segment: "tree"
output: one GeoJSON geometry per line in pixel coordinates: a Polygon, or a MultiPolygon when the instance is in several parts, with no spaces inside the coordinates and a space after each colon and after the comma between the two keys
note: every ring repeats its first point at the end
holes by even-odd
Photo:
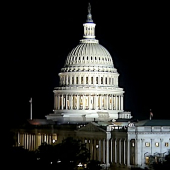
{"type": "Polygon", "coordinates": [[[64,139],[61,143],[54,145],[50,145],[46,143],[42,143],[39,147],[36,152],[36,156],[39,160],[39,163],[43,165],[44,167],[45,165],[49,166],[49,165],[57,167],[59,169],[69,169],[71,170],[75,168],[80,163],[82,163],[83,164],[88,162],[90,157],[90,154],[88,149],[87,149],[85,144],[84,144],[79,140],[74,139],[71,137],[64,139]]]}
{"type": "Polygon", "coordinates": [[[72,168],[77,166],[80,162],[81,163],[83,164],[88,162],[90,157],[90,154],[88,149],[87,149],[85,144],[84,144],[79,140],[74,139],[71,137],[70,137],[63,140],[62,143],[55,147],[58,147],[60,155],[58,155],[58,159],[62,160],[61,161],[61,163],[64,167],[67,166],[72,167],[72,168]]]}
{"type": "Polygon", "coordinates": [[[153,168],[154,170],[158,170],[162,169],[165,170],[169,170],[170,168],[170,150],[169,150],[167,155],[165,156],[165,160],[162,162],[156,163],[158,164],[154,163],[156,164],[153,164],[153,168]]]}
{"type": "Polygon", "coordinates": [[[36,151],[36,157],[40,164],[45,165],[49,165],[52,163],[50,162],[55,162],[56,158],[55,160],[55,149],[53,145],[48,144],[45,142],[41,144],[36,151]]]}
{"type": "Polygon", "coordinates": [[[100,166],[100,162],[95,160],[92,160],[88,163],[87,168],[89,170],[100,170],[103,168],[100,166]]]}

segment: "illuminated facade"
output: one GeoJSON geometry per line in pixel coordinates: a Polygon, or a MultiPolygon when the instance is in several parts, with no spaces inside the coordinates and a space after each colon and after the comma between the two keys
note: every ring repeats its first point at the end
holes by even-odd
{"type": "MultiPolygon", "coordinates": [[[[113,120],[118,118],[118,113],[124,111],[123,104],[123,96],[124,92],[123,89],[118,86],[118,79],[119,75],[116,68],[115,68],[110,54],[107,49],[100,45],[98,40],[95,39],[95,23],[93,23],[90,6],[88,12],[87,19],[85,24],[83,24],[84,28],[84,34],[83,38],[80,42],[68,55],[64,66],[59,74],[60,80],[60,87],[56,87],[54,90],[54,113],[50,114],[46,116],[47,119],[51,119],[60,123],[65,123],[90,122],[94,120],[102,121],[106,121],[113,120]]],[[[131,115],[129,114],[125,116],[130,119],[131,115]]]]}
{"type": "MultiPolygon", "coordinates": [[[[17,131],[17,137],[16,146],[22,146],[26,149],[31,150],[36,150],[44,141],[48,144],[56,144],[61,143],[64,138],[71,137],[81,140],[86,146],[89,150],[91,155],[90,159],[100,161],[104,165],[108,167],[110,166],[114,168],[115,166],[124,168],[127,167],[139,167],[143,168],[147,167],[154,162],[160,162],[164,161],[165,157],[170,149],[170,120],[147,120],[129,123],[119,119],[119,121],[114,122],[91,122],[85,125],[66,124],[64,125],[50,124],[47,121],[44,127],[40,121],[36,126],[32,126],[32,128],[26,129],[20,129],[17,131]]],[[[38,122],[39,120],[33,120],[29,122],[33,125],[36,121],[38,122]]]]}

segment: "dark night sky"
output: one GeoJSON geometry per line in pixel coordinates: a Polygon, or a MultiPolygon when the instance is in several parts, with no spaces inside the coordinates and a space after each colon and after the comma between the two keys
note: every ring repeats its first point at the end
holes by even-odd
{"type": "MultiPolygon", "coordinates": [[[[6,38],[5,45],[7,48],[5,55],[7,62],[5,75],[7,79],[7,86],[10,90],[10,95],[7,108],[6,109],[7,115],[11,115],[11,121],[29,118],[29,98],[33,97],[33,118],[45,118],[44,116],[52,112],[53,108],[53,88],[58,85],[58,74],[63,66],[68,53],[78,44],[83,35],[83,23],[86,21],[88,1],[73,1],[65,0],[64,2],[50,3],[51,2],[41,3],[30,2],[7,4],[6,17],[7,17],[5,26],[6,38]]],[[[133,2],[121,1],[122,2],[112,1],[107,2],[98,0],[91,1],[93,22],[96,23],[96,39],[109,51],[113,58],[114,65],[120,74],[119,79],[119,86],[125,89],[124,100],[124,109],[131,112],[134,117],[140,119],[149,118],[149,109],[152,109],[155,118],[161,118],[163,119],[170,118],[169,107],[169,64],[168,60],[169,56],[169,21],[167,5],[165,2],[158,3],[154,2],[141,2],[137,1],[133,2]]]]}

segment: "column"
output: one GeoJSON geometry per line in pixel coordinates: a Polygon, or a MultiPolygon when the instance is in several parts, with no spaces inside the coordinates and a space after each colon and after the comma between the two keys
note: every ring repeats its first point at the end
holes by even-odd
{"type": "Polygon", "coordinates": [[[94,75],[93,78],[93,84],[96,84],[96,75],[94,75]]]}
{"type": "Polygon", "coordinates": [[[119,103],[118,101],[119,106],[118,110],[120,110],[121,106],[120,108],[120,102],[121,104],[120,100],[120,96],[119,94],[118,99],[119,103]]]}
{"type": "Polygon", "coordinates": [[[162,145],[163,139],[160,139],[160,153],[162,154],[163,153],[162,150],[162,145]]]}
{"type": "Polygon", "coordinates": [[[105,139],[103,139],[103,162],[106,163],[105,160],[105,139]]]}
{"type": "Polygon", "coordinates": [[[62,93],[61,100],[61,106],[62,108],[61,109],[63,110],[63,95],[62,93]]]}
{"type": "Polygon", "coordinates": [[[121,97],[121,110],[123,110],[123,94],[121,97]]]}
{"type": "Polygon", "coordinates": [[[83,94],[83,110],[85,110],[85,96],[83,94]]]}
{"type": "Polygon", "coordinates": [[[107,93],[106,100],[106,110],[108,110],[108,102],[109,102],[108,98],[108,94],[107,93]]]}
{"type": "Polygon", "coordinates": [[[142,166],[145,162],[144,161],[144,156],[143,145],[144,139],[141,139],[141,164],[142,166]]]}
{"type": "Polygon", "coordinates": [[[78,84],[81,84],[81,75],[79,75],[78,78],[78,84]]]}
{"type": "Polygon", "coordinates": [[[111,145],[110,150],[110,161],[112,164],[113,161],[113,157],[112,156],[113,152],[112,139],[110,141],[110,147],[111,145]]]}
{"type": "Polygon", "coordinates": [[[97,152],[96,143],[96,139],[94,139],[93,142],[93,156],[94,160],[97,160],[97,152]]]}
{"type": "Polygon", "coordinates": [[[17,146],[20,146],[20,133],[18,131],[18,135],[17,146]]]}
{"type": "Polygon", "coordinates": [[[60,109],[60,95],[58,93],[57,97],[58,101],[57,99],[57,107],[59,111],[60,109]]]}
{"type": "Polygon", "coordinates": [[[107,139],[106,144],[106,164],[108,168],[109,165],[109,139],[107,139]]]}
{"type": "Polygon", "coordinates": [[[79,103],[80,105],[79,99],[79,95],[77,93],[77,110],[79,110],[79,103]]]}
{"type": "Polygon", "coordinates": [[[91,85],[91,77],[92,76],[88,75],[88,84],[91,85]]]}
{"type": "MultiPolygon", "coordinates": [[[[66,85],[68,85],[69,84],[68,79],[68,75],[66,75],[66,85]]],[[[71,82],[71,81],[70,80],[70,82],[71,82]]]]}
{"type": "Polygon", "coordinates": [[[68,103],[67,98],[68,97],[66,93],[65,98],[65,108],[67,111],[68,107],[68,103]]]}
{"type": "MultiPolygon", "coordinates": [[[[83,76],[83,84],[86,84],[86,80],[84,79],[87,77],[83,76]]],[[[85,61],[86,61],[86,60],[85,59],[85,61]]]]}
{"type": "Polygon", "coordinates": [[[115,138],[115,163],[117,163],[117,140],[115,138]]]}
{"type": "Polygon", "coordinates": [[[119,139],[119,162],[121,165],[121,139],[119,139]]]}
{"type": "Polygon", "coordinates": [[[105,85],[105,75],[103,75],[103,85],[105,85]]]}
{"type": "Polygon", "coordinates": [[[126,163],[126,139],[124,139],[124,166],[126,163]]]}
{"type": "Polygon", "coordinates": [[[102,101],[101,103],[101,101],[102,99],[100,94],[99,96],[99,107],[100,111],[102,107],[101,106],[102,101]]]}
{"type": "Polygon", "coordinates": [[[101,140],[99,140],[99,149],[98,156],[99,154],[98,160],[101,161],[101,140]]]}
{"type": "Polygon", "coordinates": [[[96,97],[98,96],[94,95],[94,110],[96,110],[96,108],[97,98],[96,97]]]}
{"type": "Polygon", "coordinates": [[[89,107],[88,105],[89,109],[88,107],[89,111],[91,108],[90,109],[91,103],[91,95],[89,93],[88,99],[88,103],[89,107]]]}
{"type": "Polygon", "coordinates": [[[106,104],[107,96],[105,94],[103,98],[104,100],[104,109],[106,109],[107,105],[106,104]]]}
{"type": "Polygon", "coordinates": [[[56,110],[56,94],[54,94],[54,110],[56,110]]]}
{"type": "Polygon", "coordinates": [[[99,74],[98,79],[98,84],[101,85],[101,76],[99,74]]]}
{"type": "Polygon", "coordinates": [[[114,99],[114,95],[112,93],[111,98],[111,102],[112,100],[111,106],[111,110],[114,110],[114,101],[113,103],[114,99]]]}
{"type": "Polygon", "coordinates": [[[26,149],[29,149],[29,134],[27,134],[27,142],[26,149]]]}
{"type": "Polygon", "coordinates": [[[69,96],[71,97],[70,103],[71,111],[73,108],[73,95],[69,96]]]}
{"type": "Polygon", "coordinates": [[[115,95],[115,110],[117,110],[117,95],[115,95]]]}
{"type": "Polygon", "coordinates": [[[152,147],[154,139],[151,139],[151,156],[153,153],[152,154],[153,151],[153,145],[152,147]]]}
{"type": "Polygon", "coordinates": [[[74,75],[74,86],[76,83],[76,75],[74,75]]]}
{"type": "Polygon", "coordinates": [[[137,165],[141,164],[141,140],[140,139],[136,139],[135,142],[135,164],[139,164],[137,165]]]}
{"type": "Polygon", "coordinates": [[[128,138],[127,143],[127,166],[131,165],[130,164],[130,140],[128,138]]]}

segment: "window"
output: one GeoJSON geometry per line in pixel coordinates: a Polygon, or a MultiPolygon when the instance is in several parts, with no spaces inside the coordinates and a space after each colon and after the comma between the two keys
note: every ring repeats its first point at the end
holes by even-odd
{"type": "Polygon", "coordinates": [[[70,77],[68,77],[68,86],[70,83],[70,77]]]}
{"type": "Polygon", "coordinates": [[[167,142],[165,142],[165,147],[168,147],[169,145],[169,143],[167,142]]]}
{"type": "Polygon", "coordinates": [[[74,84],[74,77],[72,77],[72,84],[74,84]]]}
{"type": "Polygon", "coordinates": [[[88,84],[88,77],[86,77],[86,84],[88,84]]]}
{"type": "Polygon", "coordinates": [[[135,143],[134,142],[130,143],[133,145],[130,146],[134,147],[135,145],[135,143]]]}
{"type": "Polygon", "coordinates": [[[83,77],[81,77],[81,84],[83,84],[83,77]]]}
{"type": "Polygon", "coordinates": [[[76,84],[78,84],[78,77],[76,77],[76,84]]]}
{"type": "Polygon", "coordinates": [[[150,147],[150,143],[148,142],[146,142],[145,145],[146,147],[150,147]]]}
{"type": "Polygon", "coordinates": [[[101,77],[101,84],[103,84],[103,77],[101,77]]]}
{"type": "Polygon", "coordinates": [[[111,78],[109,78],[109,84],[111,84],[111,78]]]}
{"type": "Polygon", "coordinates": [[[98,77],[96,77],[96,84],[98,84],[98,77]]]}
{"type": "Polygon", "coordinates": [[[159,143],[157,141],[155,144],[156,147],[159,147],[159,143]]]}
{"type": "Polygon", "coordinates": [[[148,164],[149,164],[149,157],[147,157],[149,156],[145,157],[145,163],[148,164]]]}
{"type": "Polygon", "coordinates": [[[91,84],[93,84],[93,77],[91,77],[91,84]]]}

